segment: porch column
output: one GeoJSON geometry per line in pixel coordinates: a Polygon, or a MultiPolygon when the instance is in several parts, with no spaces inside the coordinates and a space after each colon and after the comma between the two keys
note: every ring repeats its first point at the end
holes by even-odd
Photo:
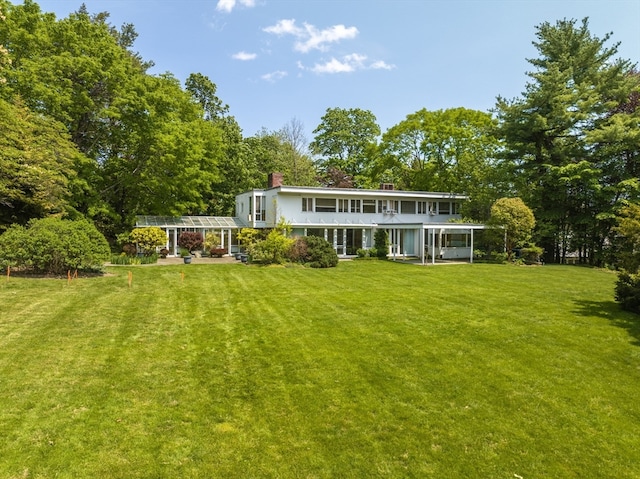
{"type": "Polygon", "coordinates": [[[229,256],[231,254],[232,240],[232,230],[230,227],[228,230],[228,252],[229,256]]]}
{"type": "Polygon", "coordinates": [[[425,263],[425,237],[428,232],[428,230],[427,230],[423,227],[420,232],[420,236],[421,256],[421,262],[423,266],[425,263]]]}
{"type": "Polygon", "coordinates": [[[179,228],[176,227],[174,230],[174,249],[173,254],[179,256],[178,237],[178,232],[179,228]]]}
{"type": "Polygon", "coordinates": [[[342,230],[343,235],[342,238],[342,255],[346,255],[346,250],[347,244],[346,246],[347,234],[347,230],[346,228],[342,230]]]}
{"type": "Polygon", "coordinates": [[[434,228],[433,227],[432,234],[432,264],[435,265],[435,246],[436,248],[435,239],[435,233],[436,229],[434,228]]]}
{"type": "Polygon", "coordinates": [[[473,259],[474,243],[474,230],[472,227],[470,231],[471,231],[470,237],[471,241],[470,248],[470,263],[473,263],[473,259]]]}

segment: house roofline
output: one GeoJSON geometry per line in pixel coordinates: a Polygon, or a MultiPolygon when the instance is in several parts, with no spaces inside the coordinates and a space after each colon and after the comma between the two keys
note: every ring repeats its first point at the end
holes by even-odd
{"type": "Polygon", "coordinates": [[[265,189],[254,189],[245,191],[243,194],[256,192],[277,191],[284,194],[321,194],[332,195],[341,194],[347,196],[368,196],[405,197],[409,196],[420,197],[427,199],[451,199],[466,200],[469,196],[455,193],[397,190],[375,189],[341,188],[311,187],[289,186],[283,185],[265,189]]]}

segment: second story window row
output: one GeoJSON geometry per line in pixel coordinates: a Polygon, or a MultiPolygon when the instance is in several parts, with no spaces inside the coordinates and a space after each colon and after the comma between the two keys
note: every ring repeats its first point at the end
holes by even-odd
{"type": "Polygon", "coordinates": [[[450,201],[390,200],[331,198],[320,198],[302,197],[302,212],[363,213],[370,214],[374,213],[385,214],[395,214],[442,215],[455,215],[459,214],[460,206],[460,202],[450,201]]]}

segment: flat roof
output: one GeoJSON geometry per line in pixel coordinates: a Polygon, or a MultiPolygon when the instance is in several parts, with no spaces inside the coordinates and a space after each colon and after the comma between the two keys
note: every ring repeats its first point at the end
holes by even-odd
{"type": "Polygon", "coordinates": [[[205,228],[214,229],[229,228],[233,229],[246,227],[246,223],[242,222],[240,218],[234,217],[202,216],[152,216],[140,215],[136,217],[136,227],[149,227],[153,226],[160,227],[193,228],[205,228]]]}
{"type": "Polygon", "coordinates": [[[416,197],[428,199],[457,199],[461,200],[468,199],[467,195],[443,192],[410,191],[404,190],[370,189],[346,188],[309,187],[291,186],[279,186],[267,189],[255,189],[244,192],[244,194],[255,192],[278,191],[283,194],[301,194],[324,195],[337,196],[335,195],[356,196],[373,196],[378,197],[382,196],[389,197],[416,197]]]}

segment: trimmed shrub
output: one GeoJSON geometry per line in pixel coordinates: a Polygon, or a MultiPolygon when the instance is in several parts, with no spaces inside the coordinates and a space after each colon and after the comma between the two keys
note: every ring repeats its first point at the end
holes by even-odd
{"type": "Polygon", "coordinates": [[[375,247],[377,257],[382,258],[386,258],[389,250],[390,243],[389,236],[386,230],[382,229],[377,229],[374,235],[374,249],[375,247]]]}
{"type": "Polygon", "coordinates": [[[63,274],[70,270],[99,270],[110,257],[109,245],[103,235],[97,230],[93,224],[85,220],[70,221],[52,217],[29,221],[27,228],[15,225],[9,228],[0,238],[0,263],[4,266],[13,266],[38,273],[57,274],[63,274]]]}
{"type": "Polygon", "coordinates": [[[615,298],[624,310],[640,314],[640,273],[632,274],[624,271],[619,273],[615,289],[615,298]]]}
{"type": "Polygon", "coordinates": [[[252,261],[259,262],[265,264],[284,264],[290,256],[290,252],[295,240],[287,237],[278,229],[272,229],[264,240],[258,242],[250,246],[248,250],[252,257],[252,261]]]}
{"type": "Polygon", "coordinates": [[[135,244],[133,243],[125,243],[122,247],[123,254],[124,254],[131,257],[135,257],[137,254],[137,248],[135,244]]]}
{"type": "Polygon", "coordinates": [[[296,237],[295,241],[290,250],[289,257],[292,262],[303,263],[305,262],[307,257],[308,251],[306,237],[296,237]]]}
{"type": "Polygon", "coordinates": [[[366,248],[361,248],[356,251],[356,252],[358,259],[378,259],[377,252],[376,248],[364,249],[366,248]]]}
{"type": "Polygon", "coordinates": [[[129,256],[124,253],[119,255],[115,254],[111,256],[111,264],[116,265],[136,265],[153,264],[157,263],[158,257],[156,253],[146,256],[129,256]]]}
{"type": "Polygon", "coordinates": [[[29,246],[28,244],[29,238],[25,227],[18,225],[13,225],[0,236],[0,265],[5,269],[8,267],[30,267],[30,262],[29,246]]]}
{"type": "Polygon", "coordinates": [[[528,247],[524,247],[520,249],[520,256],[523,261],[527,264],[531,264],[540,263],[544,250],[542,247],[534,246],[530,246],[528,247]]]}
{"type": "Polygon", "coordinates": [[[155,253],[158,247],[163,246],[167,243],[167,237],[165,232],[158,227],[146,227],[142,228],[135,228],[128,236],[130,242],[136,243],[146,256],[149,256],[155,253]]]}
{"type": "Polygon", "coordinates": [[[323,238],[316,236],[298,237],[291,250],[291,256],[292,260],[309,265],[314,268],[327,268],[337,266],[338,262],[338,257],[332,245],[323,238]]]}

